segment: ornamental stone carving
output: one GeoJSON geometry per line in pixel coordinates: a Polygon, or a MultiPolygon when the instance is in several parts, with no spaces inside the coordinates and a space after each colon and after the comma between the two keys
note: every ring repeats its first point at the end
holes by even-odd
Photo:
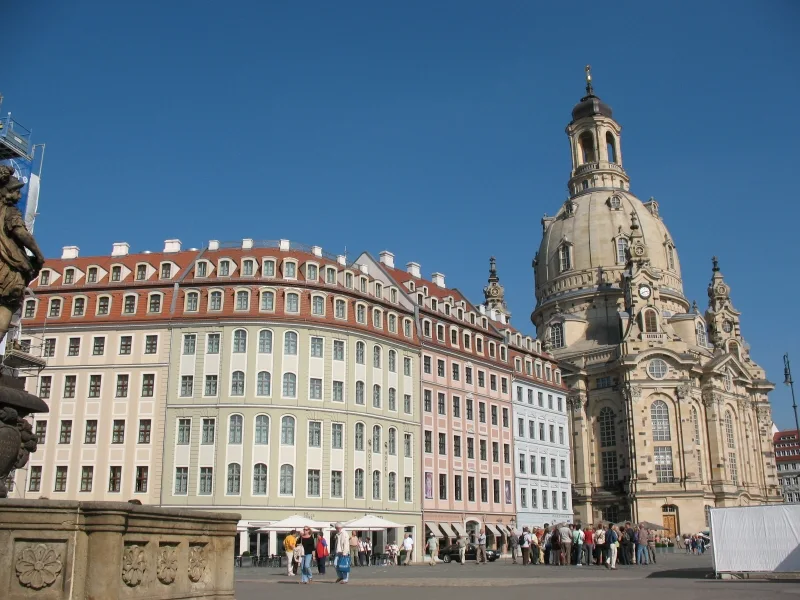
{"type": "Polygon", "coordinates": [[[51,586],[57,579],[63,567],[60,551],[47,544],[37,544],[25,548],[18,554],[15,566],[17,577],[21,585],[37,590],[51,586]]]}
{"type": "Polygon", "coordinates": [[[637,401],[641,398],[642,394],[642,390],[641,386],[635,385],[629,383],[624,386],[623,391],[624,396],[628,400],[637,401]]]}
{"type": "Polygon", "coordinates": [[[195,583],[199,582],[202,578],[205,572],[207,565],[207,560],[206,551],[204,546],[191,546],[189,550],[188,563],[188,576],[190,580],[195,583]]]}
{"type": "Polygon", "coordinates": [[[178,566],[177,550],[175,546],[169,545],[160,547],[157,562],[157,576],[158,580],[167,585],[173,583],[177,574],[178,566]]]}
{"type": "Polygon", "coordinates": [[[704,406],[708,409],[714,408],[716,406],[722,403],[723,398],[720,394],[716,392],[711,389],[704,389],[702,393],[702,401],[704,406]]]}
{"type": "Polygon", "coordinates": [[[679,385],[676,389],[676,395],[679,400],[685,400],[691,396],[691,385],[687,383],[684,383],[679,385]]]}
{"type": "Polygon", "coordinates": [[[771,411],[769,406],[759,406],[757,409],[757,417],[759,422],[763,425],[770,425],[772,421],[771,416],[771,411]]]}
{"type": "Polygon", "coordinates": [[[135,587],[142,583],[147,567],[146,560],[146,556],[143,548],[137,545],[131,545],[125,547],[122,564],[122,578],[125,584],[131,587],[135,587]]]}

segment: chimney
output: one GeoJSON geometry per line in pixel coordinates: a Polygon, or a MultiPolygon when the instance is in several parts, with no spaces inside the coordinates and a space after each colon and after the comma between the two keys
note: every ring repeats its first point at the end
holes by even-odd
{"type": "Polygon", "coordinates": [[[114,243],[112,247],[111,257],[125,256],[129,254],[129,249],[130,247],[128,243],[122,242],[120,243],[114,243]]]}
{"type": "Polygon", "coordinates": [[[410,274],[415,278],[420,278],[421,267],[419,263],[409,262],[406,266],[406,271],[410,274]]]}
{"type": "Polygon", "coordinates": [[[75,259],[79,257],[79,247],[75,246],[64,246],[62,249],[62,254],[61,259],[75,259]]]}
{"type": "Polygon", "coordinates": [[[171,239],[165,241],[163,252],[166,253],[173,253],[180,252],[181,248],[181,241],[177,239],[171,239]]]}
{"type": "Polygon", "coordinates": [[[364,264],[360,264],[358,265],[360,270],[363,274],[368,275],[368,265],[364,264]]]}
{"type": "Polygon", "coordinates": [[[339,265],[346,266],[346,256],[344,255],[338,255],[337,257],[337,261],[339,265]]]}
{"type": "Polygon", "coordinates": [[[290,241],[285,239],[281,239],[279,242],[279,249],[282,251],[288,251],[290,248],[290,241]]]}
{"type": "Polygon", "coordinates": [[[253,247],[253,239],[247,238],[246,238],[242,240],[242,249],[252,249],[253,247]]]}
{"type": "Polygon", "coordinates": [[[433,283],[439,287],[445,288],[445,275],[438,272],[434,272],[431,277],[433,283]]]}
{"type": "Polygon", "coordinates": [[[388,251],[382,251],[379,255],[380,259],[380,263],[384,265],[389,268],[394,268],[394,254],[388,251]]]}
{"type": "Polygon", "coordinates": [[[208,250],[213,251],[219,250],[219,246],[220,242],[217,240],[210,240],[208,244],[208,250]]]}
{"type": "Polygon", "coordinates": [[[319,246],[312,246],[312,254],[317,257],[322,257],[322,248],[319,246]]]}

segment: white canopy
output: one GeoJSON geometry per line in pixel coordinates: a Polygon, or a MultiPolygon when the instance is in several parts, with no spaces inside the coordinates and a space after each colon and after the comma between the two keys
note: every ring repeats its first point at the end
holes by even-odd
{"type": "Polygon", "coordinates": [[[302,530],[305,526],[315,530],[331,527],[330,523],[318,522],[299,515],[294,515],[278,521],[274,522],[267,526],[257,531],[260,532],[280,532],[296,530],[302,530]]]}
{"type": "Polygon", "coordinates": [[[353,531],[378,531],[396,528],[403,528],[403,525],[395,523],[377,516],[371,515],[366,515],[364,516],[345,523],[345,527],[353,531]]]}

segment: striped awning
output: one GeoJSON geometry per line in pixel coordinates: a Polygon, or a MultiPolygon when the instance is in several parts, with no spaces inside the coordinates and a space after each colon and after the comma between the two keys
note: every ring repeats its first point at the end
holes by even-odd
{"type": "Polygon", "coordinates": [[[467,533],[462,523],[457,522],[455,523],[451,523],[451,525],[456,532],[463,537],[467,537],[467,533]]]}
{"type": "Polygon", "coordinates": [[[452,529],[448,523],[439,523],[439,528],[444,532],[445,536],[449,537],[453,537],[453,533],[454,533],[452,529]]]}
{"type": "Polygon", "coordinates": [[[489,523],[485,523],[485,527],[490,531],[497,537],[501,535],[497,528],[493,525],[489,523]]]}
{"type": "Polygon", "coordinates": [[[438,533],[438,528],[436,524],[437,523],[429,522],[424,522],[425,526],[430,532],[434,533],[438,533]]]}

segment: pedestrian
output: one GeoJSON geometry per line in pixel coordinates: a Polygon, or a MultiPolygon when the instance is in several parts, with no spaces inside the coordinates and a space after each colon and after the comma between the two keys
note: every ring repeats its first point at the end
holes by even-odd
{"type": "Polygon", "coordinates": [[[292,530],[286,537],[284,540],[284,548],[287,560],[287,576],[294,576],[295,573],[293,569],[294,557],[294,551],[296,544],[296,530],[292,530]]]}
{"type": "Polygon", "coordinates": [[[531,546],[530,548],[531,560],[530,564],[537,565],[541,563],[542,559],[541,554],[542,552],[539,535],[540,535],[540,530],[535,530],[535,529],[531,531],[531,546]]]}
{"type": "Polygon", "coordinates": [[[320,575],[324,575],[326,572],[326,567],[330,553],[328,543],[323,534],[321,534],[317,537],[316,548],[316,555],[318,571],[320,575]]]}
{"type": "Polygon", "coordinates": [[[656,534],[654,530],[648,530],[647,542],[649,559],[652,564],[656,564],[655,548],[656,542],[656,534]]]}
{"type": "MultiPolygon", "coordinates": [[[[509,541],[509,545],[511,552],[512,564],[517,564],[517,557],[521,543],[522,538],[515,528],[512,532],[509,541]]],[[[523,554],[523,564],[527,564],[525,562],[524,551],[523,554]]]]}
{"type": "Polygon", "coordinates": [[[582,529],[579,525],[576,525],[573,532],[573,549],[575,556],[575,563],[578,567],[582,566],[583,550],[583,546],[585,539],[585,535],[582,529]]]}
{"type": "Polygon", "coordinates": [[[351,535],[349,539],[349,546],[350,560],[351,566],[356,566],[358,563],[358,552],[359,540],[357,535],[355,531],[351,535]]]}
{"type": "Polygon", "coordinates": [[[366,544],[364,538],[359,536],[358,541],[358,563],[360,567],[366,566],[366,544]]]}
{"type": "Polygon", "coordinates": [[[604,565],[607,557],[608,557],[607,534],[603,523],[599,523],[595,532],[594,537],[596,552],[596,565],[604,565]]]}
{"type": "Polygon", "coordinates": [[[560,537],[560,560],[559,565],[564,566],[569,565],[571,560],[572,536],[572,525],[563,524],[558,530],[560,537]]]}
{"type": "Polygon", "coordinates": [[[365,541],[365,545],[366,563],[368,567],[372,562],[372,551],[373,549],[371,540],[368,536],[365,541]]]}
{"type": "Polygon", "coordinates": [[[307,584],[312,582],[313,576],[311,569],[312,561],[314,557],[315,547],[315,542],[310,527],[304,527],[297,545],[303,554],[299,556],[300,560],[301,578],[300,584],[307,584]]]}
{"type": "Polygon", "coordinates": [[[337,578],[336,583],[348,583],[352,560],[352,552],[347,533],[342,524],[343,523],[337,522],[335,528],[337,532],[335,540],[335,558],[334,563],[337,573],[337,578]]]}
{"type": "Polygon", "coordinates": [[[465,561],[465,555],[467,543],[465,537],[459,534],[457,538],[457,544],[459,551],[459,556],[460,564],[464,567],[465,561]]]}
{"type": "Polygon", "coordinates": [[[485,531],[485,528],[482,527],[478,536],[478,546],[476,556],[476,563],[481,564],[487,564],[487,539],[485,531]]]}
{"type": "Polygon", "coordinates": [[[411,564],[413,551],[414,546],[413,539],[410,533],[406,533],[403,542],[403,547],[405,554],[404,565],[407,566],[411,564]]]}
{"type": "Polygon", "coordinates": [[[426,549],[430,556],[429,565],[433,567],[436,563],[436,559],[438,556],[438,550],[439,542],[434,532],[431,532],[431,534],[426,545],[426,549]]]}
{"type": "Polygon", "coordinates": [[[607,568],[614,570],[616,569],[616,563],[619,545],[619,531],[616,525],[612,525],[606,533],[606,543],[608,544],[609,552],[609,556],[606,560],[605,564],[607,568]]]}
{"type": "Polygon", "coordinates": [[[641,566],[649,564],[649,559],[647,547],[647,543],[648,533],[643,524],[640,523],[639,527],[635,534],[636,538],[636,562],[641,566]]]}
{"type": "Polygon", "coordinates": [[[530,562],[531,540],[531,535],[528,527],[524,527],[521,537],[519,539],[519,543],[521,547],[522,561],[522,565],[528,565],[530,562]]]}
{"type": "Polygon", "coordinates": [[[587,566],[591,566],[594,561],[594,533],[591,527],[587,526],[583,532],[584,536],[583,553],[583,561],[587,566]]]}

